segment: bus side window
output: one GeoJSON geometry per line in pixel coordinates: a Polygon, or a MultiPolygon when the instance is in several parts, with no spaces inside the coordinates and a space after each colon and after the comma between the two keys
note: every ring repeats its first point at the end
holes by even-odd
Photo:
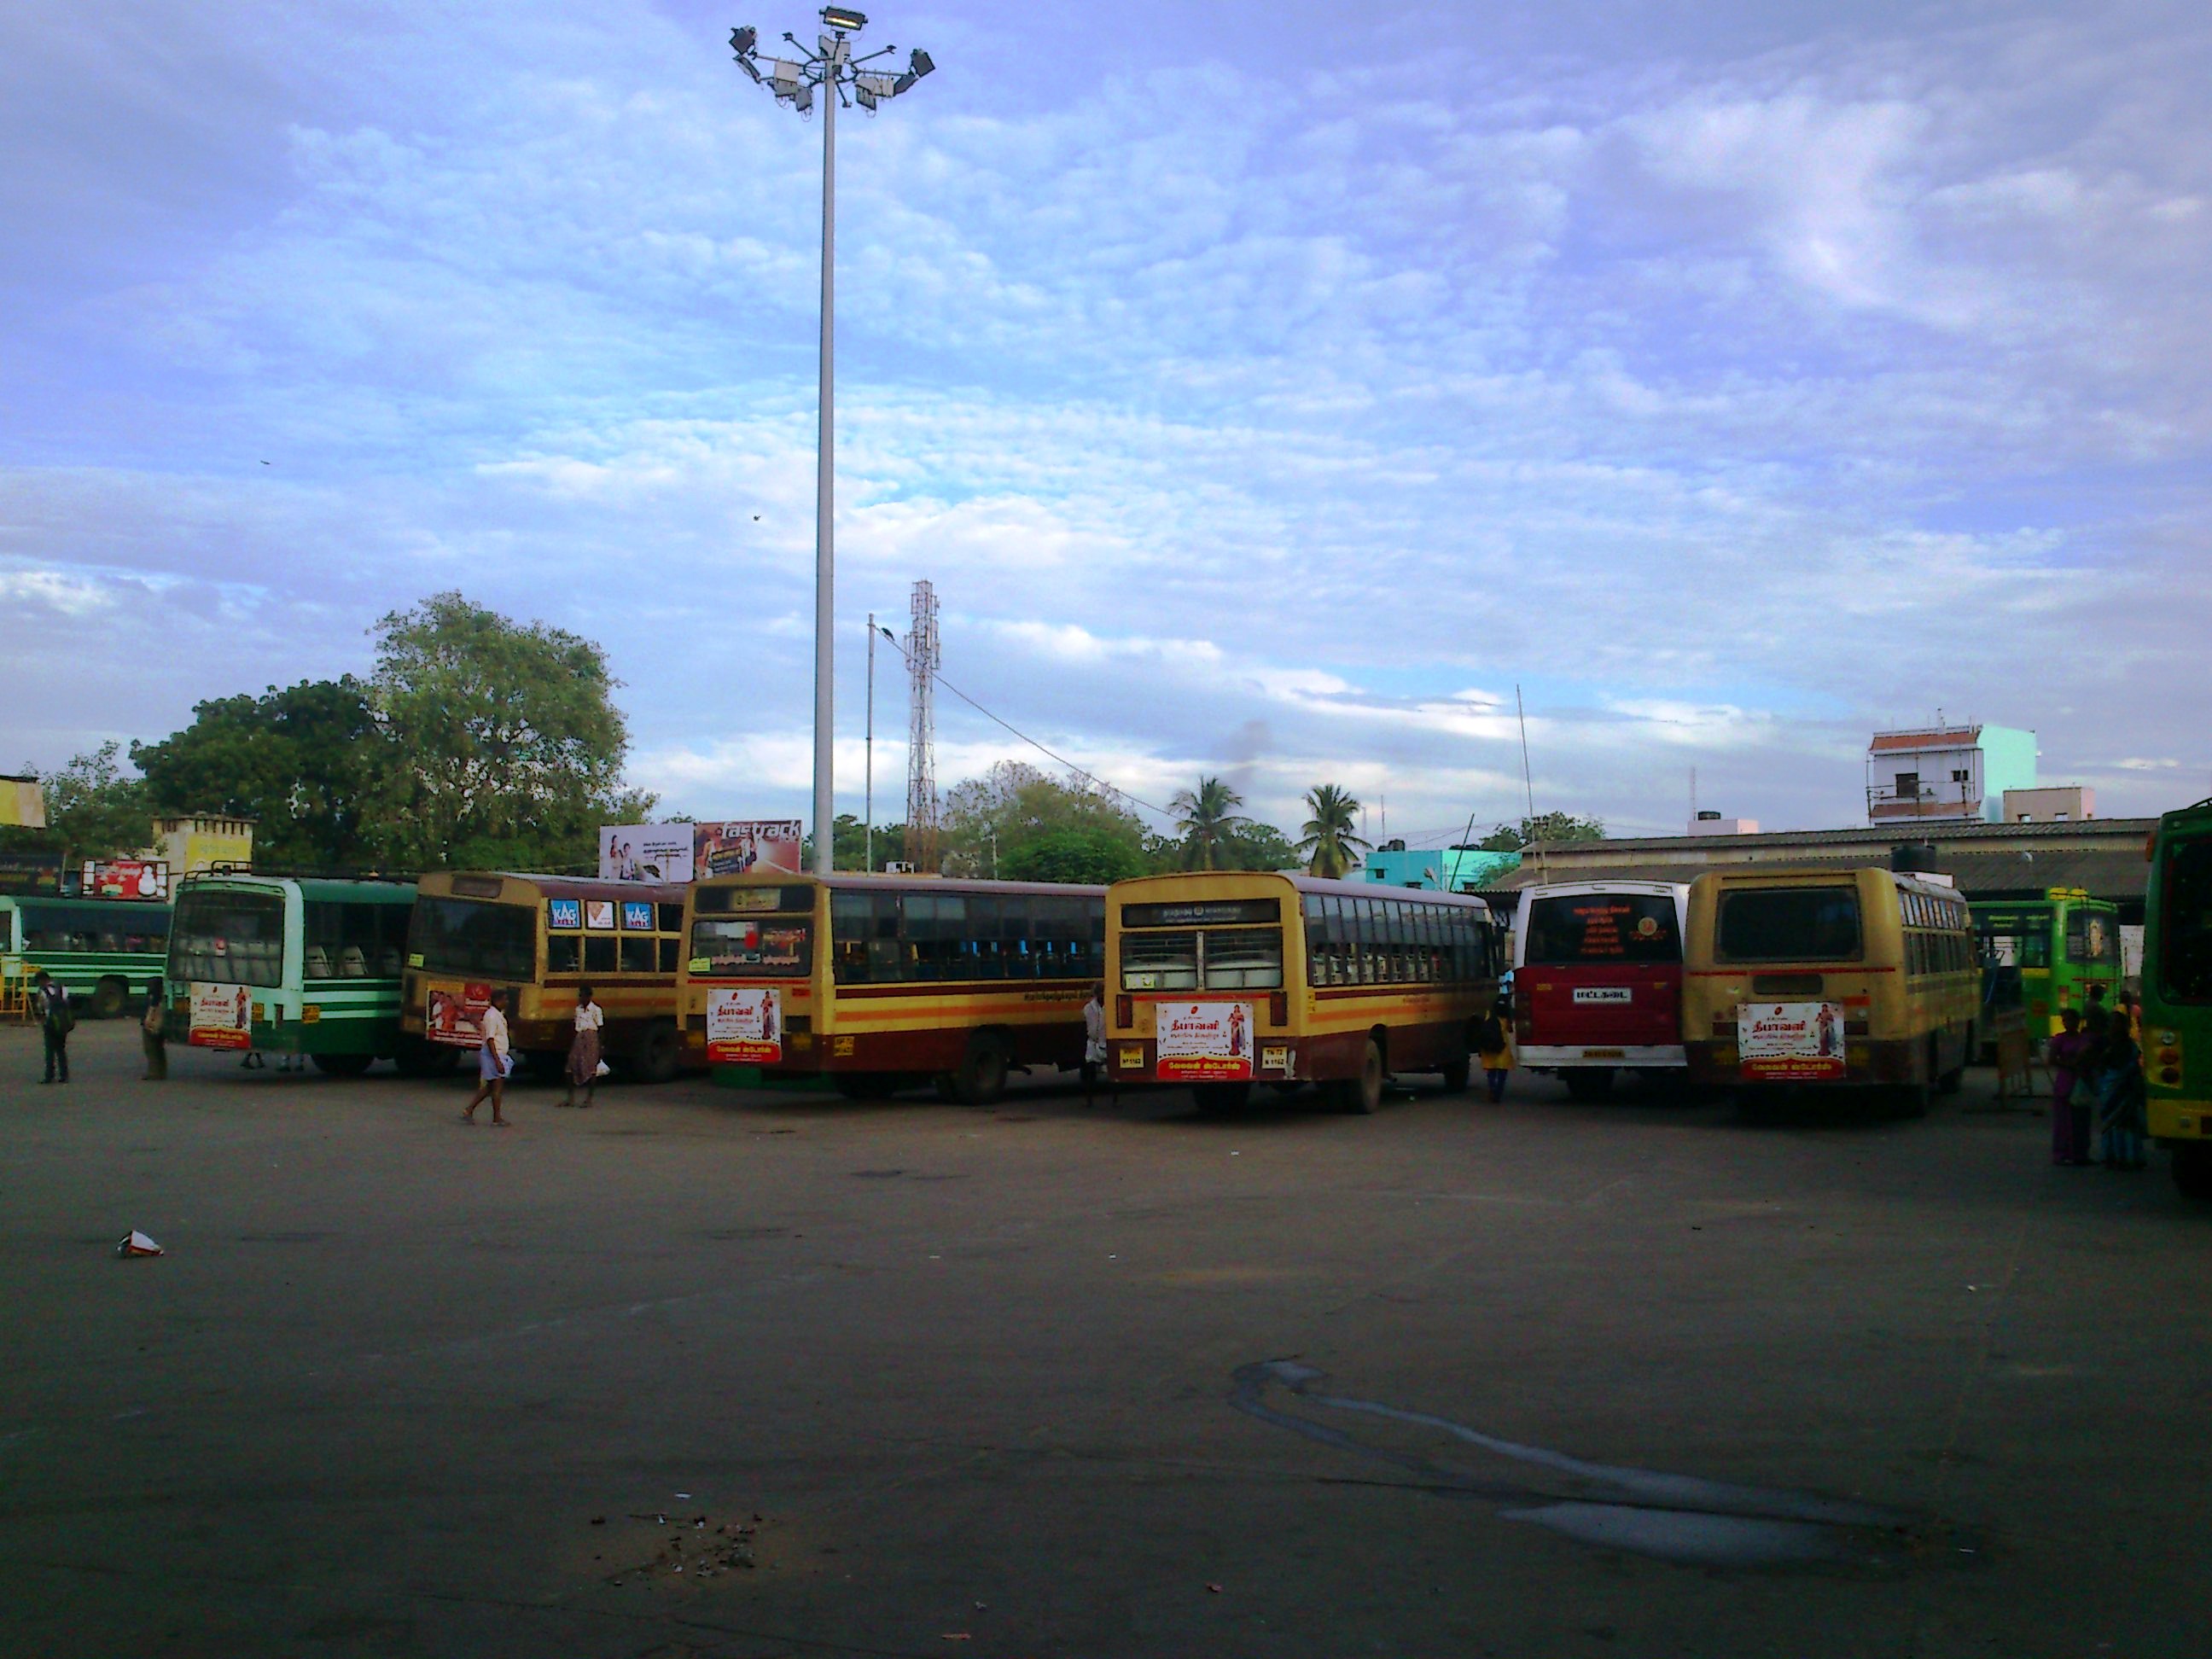
{"type": "Polygon", "coordinates": [[[631,934],[622,937],[619,941],[619,961],[621,972],[649,974],[655,971],[656,953],[654,939],[642,934],[631,934]]]}
{"type": "Polygon", "coordinates": [[[587,935],[584,941],[584,969],[588,973],[611,973],[617,971],[617,940],[611,935],[587,935]]]}
{"type": "Polygon", "coordinates": [[[1032,933],[1034,926],[1033,911],[1038,901],[1027,895],[1007,895],[998,900],[999,921],[995,942],[1000,963],[1000,973],[1005,977],[1027,979],[1037,976],[1038,959],[1032,933]]]}
{"type": "Polygon", "coordinates": [[[833,977],[840,983],[867,983],[870,978],[869,937],[872,918],[872,900],[874,896],[866,892],[833,891],[830,896],[831,959],[833,977]]]}
{"type": "Polygon", "coordinates": [[[670,975],[679,971],[682,940],[677,937],[663,936],[658,939],[659,973],[670,975]]]}
{"type": "Polygon", "coordinates": [[[574,933],[549,933],[546,939],[547,970],[549,974],[573,974],[580,970],[580,940],[574,933]]]}
{"type": "Polygon", "coordinates": [[[662,902],[657,906],[657,926],[659,932],[681,936],[684,931],[683,920],[684,907],[680,902],[675,903],[662,902]]]}

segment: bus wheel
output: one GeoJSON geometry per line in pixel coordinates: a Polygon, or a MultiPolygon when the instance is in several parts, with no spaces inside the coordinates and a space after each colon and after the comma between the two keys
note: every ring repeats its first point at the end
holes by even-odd
{"type": "Polygon", "coordinates": [[[994,1103],[1003,1095],[1009,1067],[1004,1050],[988,1038],[972,1040],[954,1079],[958,1101],[968,1105],[982,1105],[994,1103]]]}
{"type": "Polygon", "coordinates": [[[1366,1042],[1361,1070],[1356,1078],[1336,1081],[1328,1085],[1332,1105],[1340,1112],[1352,1115],[1371,1115],[1380,1108],[1385,1074],[1382,1052],[1380,1043],[1371,1037],[1366,1042]]]}
{"type": "Polygon", "coordinates": [[[1241,1110],[1248,1103],[1250,1085],[1240,1081],[1193,1085],[1192,1092],[1199,1110],[1206,1115],[1228,1115],[1241,1110]]]}
{"type": "Polygon", "coordinates": [[[1560,1075],[1571,1098],[1580,1103],[1593,1103],[1605,1100],[1611,1093],[1614,1073],[1611,1067],[1576,1067],[1562,1070],[1560,1075]]]}
{"type": "Polygon", "coordinates": [[[1473,1066],[1471,1056],[1462,1052],[1448,1061],[1440,1070],[1445,1092],[1455,1094],[1467,1092],[1472,1081],[1473,1066]]]}
{"type": "Polygon", "coordinates": [[[98,981],[90,1000],[90,1012],[94,1018],[106,1019],[117,1018],[124,1012],[128,994],[127,987],[121,978],[109,975],[98,981]]]}
{"type": "Polygon", "coordinates": [[[363,1054],[345,1053],[330,1054],[317,1053],[310,1056],[315,1069],[327,1075],[347,1077],[357,1077],[364,1073],[374,1062],[374,1056],[363,1054]]]}
{"type": "Polygon", "coordinates": [[[2212,1147],[2203,1145],[2176,1146],[2172,1155],[2172,1173],[2176,1188],[2185,1196],[2196,1200],[2212,1200],[2212,1147]]]}
{"type": "Polygon", "coordinates": [[[673,1022],[656,1021],[648,1026],[638,1045],[634,1061],[639,1078],[648,1084],[667,1083],[676,1076],[680,1064],[680,1042],[673,1022]]]}

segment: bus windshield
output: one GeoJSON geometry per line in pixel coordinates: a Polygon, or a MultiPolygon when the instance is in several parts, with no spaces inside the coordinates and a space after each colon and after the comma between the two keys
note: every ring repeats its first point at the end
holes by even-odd
{"type": "Polygon", "coordinates": [[[795,915],[771,916],[698,917],[695,921],[691,942],[693,973],[805,978],[811,970],[811,919],[795,915]]]}
{"type": "Polygon", "coordinates": [[[1601,965],[1619,963],[1664,963],[1681,961],[1681,944],[1674,899],[1667,895],[1620,893],[1545,896],[1533,902],[1526,924],[1525,963],[1555,966],[1601,965]]]}
{"type": "Polygon", "coordinates": [[[2198,1003],[2212,1002],[2212,836],[2174,842],[2166,853],[2161,882],[2160,946],[2158,963],[2161,991],[2171,1001],[2198,1003]]]}
{"type": "Polygon", "coordinates": [[[230,890],[191,887],[179,899],[172,928],[169,975],[172,979],[275,987],[283,984],[284,897],[281,892],[269,890],[230,890]]]}
{"type": "Polygon", "coordinates": [[[531,907],[443,896],[417,896],[410,946],[426,969],[495,978],[531,980],[536,974],[536,909],[531,907]]]}
{"type": "Polygon", "coordinates": [[[1720,898],[1717,943],[1719,959],[1747,963],[1784,961],[1852,961],[1863,956],[1860,909],[1856,889],[1844,886],[1789,889],[1741,889],[1724,891],[1720,898]]]}
{"type": "Polygon", "coordinates": [[[1982,960],[1988,964],[2008,968],[2046,969],[2051,966],[2052,922],[2048,912],[1989,913],[1976,917],[1982,960]]]}

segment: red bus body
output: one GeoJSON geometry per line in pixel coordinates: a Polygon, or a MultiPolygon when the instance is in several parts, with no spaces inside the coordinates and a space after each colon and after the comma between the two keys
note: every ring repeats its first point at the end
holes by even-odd
{"type": "Polygon", "coordinates": [[[1518,1064],[1532,1071],[1559,1073],[1576,1093],[1602,1091],[1616,1071],[1680,1072],[1686,1064],[1681,1027],[1682,945],[1688,890],[1686,884],[1602,881],[1545,884],[1523,890],[1515,926],[1513,1000],[1518,1064]]]}

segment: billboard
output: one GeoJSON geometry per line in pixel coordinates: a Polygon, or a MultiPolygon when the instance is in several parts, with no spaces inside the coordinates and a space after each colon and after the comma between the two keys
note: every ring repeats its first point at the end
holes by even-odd
{"type": "Polygon", "coordinates": [[[88,860],[82,866],[82,893],[87,897],[152,900],[165,900],[169,897],[169,867],[166,861],[136,860],[88,860]]]}
{"type": "Polygon", "coordinates": [[[250,998],[246,987],[234,984],[194,981],[190,983],[188,1045],[194,1047],[240,1050],[251,1047],[250,998]]]}
{"type": "Polygon", "coordinates": [[[1243,1002],[1162,1002],[1156,1006],[1157,1077],[1163,1081],[1208,1082],[1250,1080],[1254,1075],[1252,1009],[1243,1002]]]}
{"type": "Polygon", "coordinates": [[[1838,1002],[1747,1003],[1738,1006],[1738,1040],[1741,1074],[1747,1080],[1771,1083],[1843,1079],[1846,1075],[1844,1006],[1838,1002]]]}
{"type": "Polygon", "coordinates": [[[56,896],[60,892],[63,860],[60,852],[0,851],[0,894],[16,896],[38,895],[56,896]]]}
{"type": "Polygon", "coordinates": [[[708,992],[706,1018],[708,1058],[717,1064],[774,1065],[781,1061],[781,992],[774,988],[715,988],[708,992]]]}
{"type": "Polygon", "coordinates": [[[678,823],[670,823],[603,826],[599,836],[599,876],[601,880],[634,880],[690,883],[694,877],[695,824],[678,823]]]}
{"type": "Polygon", "coordinates": [[[803,827],[799,820],[745,820],[694,824],[694,878],[744,873],[754,870],[795,874],[799,873],[803,827]]]}

